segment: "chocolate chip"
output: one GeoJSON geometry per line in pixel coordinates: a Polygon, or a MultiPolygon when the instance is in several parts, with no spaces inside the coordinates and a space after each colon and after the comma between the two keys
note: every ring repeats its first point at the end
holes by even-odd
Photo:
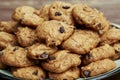
{"type": "Polygon", "coordinates": [[[100,28],[101,27],[101,23],[99,23],[96,25],[100,28]]]}
{"type": "Polygon", "coordinates": [[[37,70],[32,73],[32,74],[37,76],[38,74],[38,70],[37,70]]]}
{"type": "Polygon", "coordinates": [[[60,33],[64,33],[65,31],[64,27],[60,27],[59,30],[60,33]]]}
{"type": "Polygon", "coordinates": [[[12,50],[14,51],[18,50],[18,47],[16,47],[12,50]]]}
{"type": "Polygon", "coordinates": [[[42,52],[44,53],[39,56],[44,59],[48,57],[48,54],[46,52],[42,52]]]}
{"type": "Polygon", "coordinates": [[[0,51],[1,51],[5,48],[0,47],[0,51]]]}
{"type": "Polygon", "coordinates": [[[51,55],[47,58],[50,60],[54,60],[55,58],[55,57],[51,55]]]}
{"type": "Polygon", "coordinates": [[[56,12],[55,15],[56,16],[60,16],[63,15],[59,12],[56,12]]]}
{"type": "Polygon", "coordinates": [[[92,55],[90,52],[88,55],[89,58],[93,56],[92,55]]]}
{"type": "Polygon", "coordinates": [[[40,80],[45,80],[45,78],[41,75],[39,79],[40,80]]]}
{"type": "Polygon", "coordinates": [[[55,7],[52,8],[55,9],[55,7]]]}
{"type": "Polygon", "coordinates": [[[69,9],[71,7],[69,6],[64,6],[61,8],[65,9],[69,9]]]}
{"type": "Polygon", "coordinates": [[[117,50],[115,50],[116,55],[118,53],[120,52],[117,50]]]}
{"type": "Polygon", "coordinates": [[[83,72],[86,77],[90,77],[90,71],[88,70],[86,70],[83,72]]]}
{"type": "Polygon", "coordinates": [[[1,52],[0,50],[0,56],[4,55],[3,54],[2,50],[1,52]]]}
{"type": "Polygon", "coordinates": [[[68,79],[64,79],[62,80],[66,80],[68,79]]]}

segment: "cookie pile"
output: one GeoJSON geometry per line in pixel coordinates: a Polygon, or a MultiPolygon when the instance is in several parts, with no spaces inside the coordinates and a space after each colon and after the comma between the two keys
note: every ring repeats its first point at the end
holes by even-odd
{"type": "Polygon", "coordinates": [[[117,66],[116,65],[113,60],[120,58],[120,29],[118,29],[110,25],[109,21],[104,17],[103,13],[93,8],[92,8],[85,4],[72,4],[59,1],[56,1],[51,4],[47,5],[45,5],[40,9],[39,10],[29,6],[23,6],[17,7],[14,11],[12,15],[12,20],[10,21],[1,21],[0,24],[0,68],[5,68],[9,66],[14,77],[30,80],[44,80],[48,78],[50,79],[57,80],[70,80],[77,79],[81,77],[90,77],[98,75],[104,73],[113,69],[117,66]]]}

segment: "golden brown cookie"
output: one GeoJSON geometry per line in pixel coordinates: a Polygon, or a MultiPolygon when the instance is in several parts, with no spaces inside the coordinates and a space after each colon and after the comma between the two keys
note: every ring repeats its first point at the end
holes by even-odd
{"type": "Polygon", "coordinates": [[[2,51],[0,53],[2,53],[1,57],[0,55],[1,61],[1,62],[7,65],[17,67],[24,67],[33,65],[35,63],[33,61],[27,58],[27,51],[23,48],[16,46],[12,47],[14,46],[9,46],[7,47],[2,51]]]}
{"type": "Polygon", "coordinates": [[[117,29],[113,27],[113,28],[110,29],[105,33],[101,36],[101,45],[108,44],[112,44],[120,40],[120,29],[117,29]]]}
{"type": "Polygon", "coordinates": [[[0,47],[5,48],[9,45],[14,45],[12,46],[17,45],[17,40],[15,36],[6,32],[0,32],[0,47]]]}
{"type": "Polygon", "coordinates": [[[85,25],[86,27],[91,28],[97,31],[101,34],[102,34],[107,31],[110,27],[110,24],[109,23],[104,16],[103,13],[95,9],[93,9],[87,5],[85,4],[80,4],[76,5],[73,9],[73,16],[77,23],[82,24],[80,25],[85,25]]]}
{"type": "Polygon", "coordinates": [[[70,68],[70,69],[62,73],[58,73],[57,75],[57,73],[53,73],[49,72],[48,74],[50,79],[55,80],[74,80],[80,77],[80,69],[76,67],[72,68],[70,68]]]}
{"type": "Polygon", "coordinates": [[[45,80],[46,79],[46,75],[42,68],[41,68],[37,66],[32,66],[28,67],[25,67],[21,68],[13,69],[13,73],[12,71],[13,76],[15,76],[15,77],[27,80],[45,80]]]}
{"type": "Polygon", "coordinates": [[[85,56],[84,61],[83,59],[84,64],[88,64],[92,62],[94,62],[98,60],[101,60],[106,58],[110,58],[115,55],[115,51],[113,47],[107,44],[103,45],[105,46],[101,46],[93,49],[85,56]]]}
{"type": "Polygon", "coordinates": [[[1,21],[0,24],[0,31],[8,32],[9,33],[13,33],[17,31],[18,23],[19,22],[13,21],[1,21]]]}
{"type": "Polygon", "coordinates": [[[33,58],[31,59],[36,59],[43,60],[48,58],[49,56],[50,55],[56,52],[57,50],[57,48],[55,46],[54,48],[48,47],[44,44],[43,44],[38,43],[34,44],[28,48],[28,57],[33,58]]]}
{"type": "Polygon", "coordinates": [[[73,6],[69,3],[67,3],[59,1],[56,1],[52,3],[50,7],[50,17],[52,20],[56,20],[64,22],[71,25],[74,25],[74,21],[72,16],[72,12],[73,6]]]}
{"type": "Polygon", "coordinates": [[[81,62],[80,57],[79,55],[68,52],[70,51],[64,50],[60,50],[62,51],[59,51],[48,57],[50,58],[45,62],[42,63],[42,67],[46,70],[54,73],[60,73],[64,72],[70,68],[73,67],[78,67],[76,66],[80,65],[81,62]]]}
{"type": "Polygon", "coordinates": [[[46,21],[41,25],[38,26],[36,30],[37,32],[37,34],[40,40],[41,39],[45,40],[45,41],[47,45],[48,46],[52,46],[50,45],[54,46],[58,46],[59,45],[71,35],[74,31],[74,26],[72,26],[62,22],[54,20],[50,20],[52,21],[46,21]]]}
{"type": "Polygon", "coordinates": [[[21,7],[17,7],[14,12],[12,16],[13,19],[20,22],[21,23],[25,25],[30,26],[34,28],[35,28],[44,21],[43,20],[43,19],[39,17],[36,13],[37,10],[35,8],[28,6],[19,6],[21,7]]]}
{"type": "Polygon", "coordinates": [[[35,14],[24,14],[22,19],[21,20],[21,24],[22,24],[33,27],[34,28],[36,28],[39,24],[43,23],[44,20],[37,15],[35,14]]]}
{"type": "Polygon", "coordinates": [[[116,66],[115,62],[109,59],[106,59],[102,60],[91,63],[88,65],[81,68],[82,69],[81,73],[83,77],[89,77],[98,75],[106,72],[111,70],[116,67],[116,66]]]}
{"type": "Polygon", "coordinates": [[[97,33],[94,32],[89,30],[76,30],[71,37],[70,36],[68,40],[67,38],[67,40],[63,42],[62,46],[63,48],[71,51],[72,52],[79,54],[85,54],[91,50],[92,49],[96,47],[100,41],[100,39],[97,33]]]}
{"type": "Polygon", "coordinates": [[[35,30],[33,30],[27,27],[19,27],[17,32],[16,33],[17,38],[19,43],[22,47],[27,47],[32,45],[37,42],[38,39],[36,34],[35,30]]]}

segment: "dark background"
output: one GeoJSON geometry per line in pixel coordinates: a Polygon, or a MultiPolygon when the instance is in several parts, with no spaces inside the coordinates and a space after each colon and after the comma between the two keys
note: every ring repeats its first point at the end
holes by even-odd
{"type": "MultiPolygon", "coordinates": [[[[94,7],[103,12],[109,21],[115,23],[120,24],[120,0],[60,0],[63,1],[73,3],[86,3],[92,7],[94,7]]],[[[48,4],[53,2],[55,0],[0,0],[0,21],[9,20],[11,19],[11,15],[14,9],[19,6],[23,5],[27,5],[32,6],[38,9],[45,4],[48,4]]],[[[106,79],[104,80],[120,80],[120,73],[119,73],[115,75],[113,75],[113,76],[106,79]]],[[[0,78],[0,80],[6,80],[4,79],[0,78]]]]}

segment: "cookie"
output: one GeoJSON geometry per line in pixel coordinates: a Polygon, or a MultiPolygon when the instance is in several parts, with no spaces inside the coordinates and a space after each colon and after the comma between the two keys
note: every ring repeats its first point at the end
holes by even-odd
{"type": "Polygon", "coordinates": [[[21,24],[33,27],[34,28],[35,28],[44,21],[42,20],[44,19],[40,18],[37,14],[34,13],[36,13],[36,9],[32,7],[28,6],[19,6],[21,7],[17,7],[14,12],[12,16],[13,19],[20,22],[21,24]]]}
{"type": "Polygon", "coordinates": [[[17,40],[15,36],[6,32],[0,32],[0,47],[5,48],[9,45],[14,45],[12,46],[17,45],[17,40]]]}
{"type": "Polygon", "coordinates": [[[105,46],[101,46],[93,49],[85,56],[84,61],[83,59],[84,64],[88,64],[92,62],[93,62],[107,58],[110,58],[115,55],[115,51],[113,47],[107,44],[103,45],[105,46]]]}
{"type": "Polygon", "coordinates": [[[102,60],[91,63],[88,65],[81,68],[82,70],[81,71],[81,75],[84,77],[90,77],[98,75],[106,72],[111,70],[115,68],[116,66],[115,62],[109,59],[105,59],[103,60],[102,60]]]}
{"type": "Polygon", "coordinates": [[[3,51],[0,52],[1,53],[3,54],[0,56],[1,60],[1,62],[7,65],[17,67],[24,67],[34,65],[34,62],[31,60],[27,58],[27,51],[23,48],[16,46],[12,47],[14,46],[10,46],[6,47],[3,51]]]}
{"type": "Polygon", "coordinates": [[[61,21],[71,25],[74,25],[74,21],[72,16],[72,12],[73,6],[71,4],[59,1],[56,1],[52,3],[50,7],[50,19],[55,20],[61,21]]]}
{"type": "Polygon", "coordinates": [[[58,46],[59,45],[71,35],[74,31],[74,26],[72,26],[62,22],[54,20],[50,20],[52,21],[46,21],[41,25],[38,26],[36,30],[37,32],[37,34],[40,40],[43,39],[41,40],[45,40],[45,41],[48,47],[49,46],[58,46]]]}
{"type": "Polygon", "coordinates": [[[110,29],[105,33],[101,36],[101,44],[100,45],[108,44],[112,44],[120,40],[120,29],[117,29],[113,27],[113,28],[110,29]]]}
{"type": "Polygon", "coordinates": [[[77,23],[81,25],[84,25],[89,28],[93,29],[97,31],[101,34],[102,34],[107,31],[110,27],[110,24],[109,23],[104,16],[103,13],[95,9],[93,9],[87,5],[85,4],[78,4],[80,5],[76,5],[73,9],[73,13],[72,11],[73,15],[73,16],[77,23]]]}
{"type": "Polygon", "coordinates": [[[45,62],[41,62],[43,63],[41,64],[44,69],[51,72],[56,73],[60,73],[64,72],[70,68],[73,67],[78,67],[76,66],[80,65],[81,62],[80,57],[79,55],[68,52],[70,51],[64,50],[60,50],[62,51],[59,51],[48,57],[50,58],[45,62]]]}
{"type": "Polygon", "coordinates": [[[49,72],[48,74],[50,79],[55,80],[74,80],[80,77],[80,69],[76,67],[75,68],[71,68],[68,70],[62,73],[60,73],[58,74],[49,72]]]}
{"type": "Polygon", "coordinates": [[[25,67],[21,68],[13,69],[13,73],[12,71],[13,76],[19,78],[27,80],[45,80],[46,79],[46,75],[42,68],[41,68],[37,66],[31,66],[29,67],[25,67]]]}
{"type": "Polygon", "coordinates": [[[120,43],[118,42],[119,43],[115,43],[113,46],[113,47],[115,50],[115,55],[110,58],[113,60],[120,59],[120,43]]]}
{"type": "Polygon", "coordinates": [[[44,5],[40,10],[38,15],[46,21],[47,21],[51,18],[49,18],[49,13],[50,5],[44,5]]]}
{"type": "Polygon", "coordinates": [[[42,24],[44,20],[37,15],[35,14],[24,14],[22,19],[21,20],[21,24],[22,24],[35,28],[40,24],[42,24]]]}
{"type": "Polygon", "coordinates": [[[16,33],[17,38],[19,43],[22,47],[27,47],[32,45],[37,42],[38,39],[36,34],[35,30],[33,30],[27,27],[19,27],[17,32],[16,33]]]}
{"type": "Polygon", "coordinates": [[[89,30],[76,30],[73,35],[68,38],[70,39],[67,39],[67,40],[63,42],[62,47],[63,48],[71,51],[72,52],[79,54],[85,54],[89,52],[89,51],[97,46],[100,41],[100,39],[97,33],[94,32],[89,30]]]}
{"type": "Polygon", "coordinates": [[[19,22],[13,21],[1,21],[0,24],[0,31],[8,32],[9,33],[13,33],[17,31],[18,23],[19,22]]]}
{"type": "Polygon", "coordinates": [[[48,47],[44,44],[43,44],[38,43],[34,44],[28,48],[28,57],[33,58],[31,59],[36,59],[43,60],[48,58],[49,56],[50,55],[56,52],[57,50],[57,48],[55,46],[54,48],[48,47]]]}

